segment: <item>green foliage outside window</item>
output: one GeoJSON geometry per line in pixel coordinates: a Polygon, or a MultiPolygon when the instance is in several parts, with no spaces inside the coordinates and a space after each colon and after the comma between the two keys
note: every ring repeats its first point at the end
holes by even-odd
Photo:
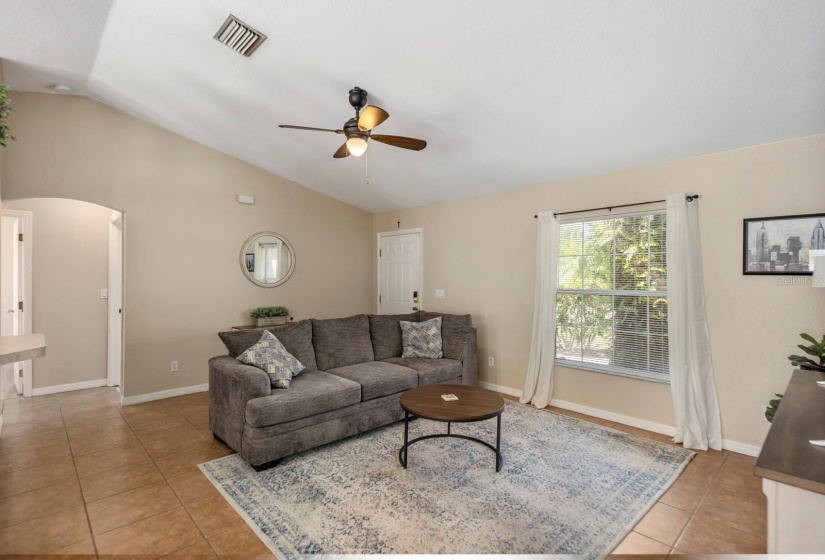
{"type": "Polygon", "coordinates": [[[10,104],[7,86],[0,84],[0,146],[5,147],[8,140],[15,140],[15,137],[11,135],[8,125],[8,118],[13,109],[10,104]]]}
{"type": "Polygon", "coordinates": [[[557,358],[649,373],[660,377],[668,373],[667,361],[666,234],[665,214],[658,213],[562,224],[560,233],[559,274],[557,301],[557,358]]]}

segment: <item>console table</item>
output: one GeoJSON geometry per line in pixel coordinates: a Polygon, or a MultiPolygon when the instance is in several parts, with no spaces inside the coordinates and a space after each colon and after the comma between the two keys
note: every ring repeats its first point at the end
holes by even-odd
{"type": "Polygon", "coordinates": [[[260,327],[256,325],[246,325],[234,326],[230,327],[230,330],[268,330],[289,325],[294,323],[292,321],[288,321],[288,322],[280,324],[265,326],[260,327]]]}
{"type": "Polygon", "coordinates": [[[814,446],[808,440],[825,440],[825,388],[818,386],[816,382],[825,380],[825,373],[806,370],[796,370],[790,381],[754,468],[754,473],[763,478],[763,492],[767,496],[768,526],[767,553],[772,554],[825,554],[825,448],[814,446]]]}

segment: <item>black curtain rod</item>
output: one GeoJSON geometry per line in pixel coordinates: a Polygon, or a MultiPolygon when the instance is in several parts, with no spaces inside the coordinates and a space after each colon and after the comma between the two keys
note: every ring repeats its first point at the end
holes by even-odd
{"type": "MultiPolygon", "coordinates": [[[[666,202],[666,200],[657,200],[655,201],[650,201],[637,203],[618,205],[605,207],[595,208],[573,211],[554,213],[554,217],[557,217],[561,215],[589,212],[593,211],[604,210],[612,211],[614,209],[622,208],[641,205],[653,204],[666,202]]],[[[699,198],[698,194],[686,196],[686,200],[689,202],[699,198]]],[[[533,218],[538,218],[537,214],[533,218]]]]}

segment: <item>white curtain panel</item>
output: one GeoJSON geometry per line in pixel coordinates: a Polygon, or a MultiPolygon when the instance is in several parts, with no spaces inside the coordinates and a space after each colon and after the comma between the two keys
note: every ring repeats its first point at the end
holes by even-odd
{"type": "Polygon", "coordinates": [[[667,195],[667,260],[669,363],[676,425],[675,443],[683,443],[684,447],[703,450],[712,449],[721,450],[722,442],[720,413],[713,369],[705,304],[697,202],[687,202],[685,193],[667,195]]]}
{"type": "Polygon", "coordinates": [[[552,211],[545,211],[538,215],[537,261],[535,291],[534,311],[531,348],[525,385],[520,402],[533,404],[538,408],[543,408],[548,405],[552,396],[555,352],[557,271],[559,246],[559,222],[554,216],[552,211]]]}

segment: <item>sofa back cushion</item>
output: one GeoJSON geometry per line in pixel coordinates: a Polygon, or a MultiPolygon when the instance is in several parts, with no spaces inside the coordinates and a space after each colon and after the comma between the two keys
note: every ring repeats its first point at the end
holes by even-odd
{"type": "MultiPolygon", "coordinates": [[[[269,330],[283,345],[289,353],[299,360],[305,367],[304,372],[310,372],[318,369],[313,346],[312,320],[303,320],[281,327],[273,327],[269,330]]],[[[263,333],[262,329],[251,329],[220,332],[219,336],[225,345],[230,356],[235,358],[259,341],[263,333]]]]}
{"type": "Polygon", "coordinates": [[[471,315],[459,315],[422,311],[421,310],[419,320],[423,322],[438,317],[442,317],[442,323],[441,328],[443,357],[449,359],[453,359],[460,360],[467,337],[472,332],[472,322],[471,315]]]}
{"type": "Polygon", "coordinates": [[[367,315],[357,315],[345,318],[320,320],[312,319],[312,339],[318,369],[325,371],[330,369],[374,360],[374,353],[370,337],[369,322],[367,315]]]}
{"type": "Polygon", "coordinates": [[[374,354],[375,361],[383,360],[394,357],[400,357],[402,354],[402,332],[400,326],[400,321],[419,322],[419,311],[407,314],[391,315],[369,315],[369,328],[374,354]]]}

